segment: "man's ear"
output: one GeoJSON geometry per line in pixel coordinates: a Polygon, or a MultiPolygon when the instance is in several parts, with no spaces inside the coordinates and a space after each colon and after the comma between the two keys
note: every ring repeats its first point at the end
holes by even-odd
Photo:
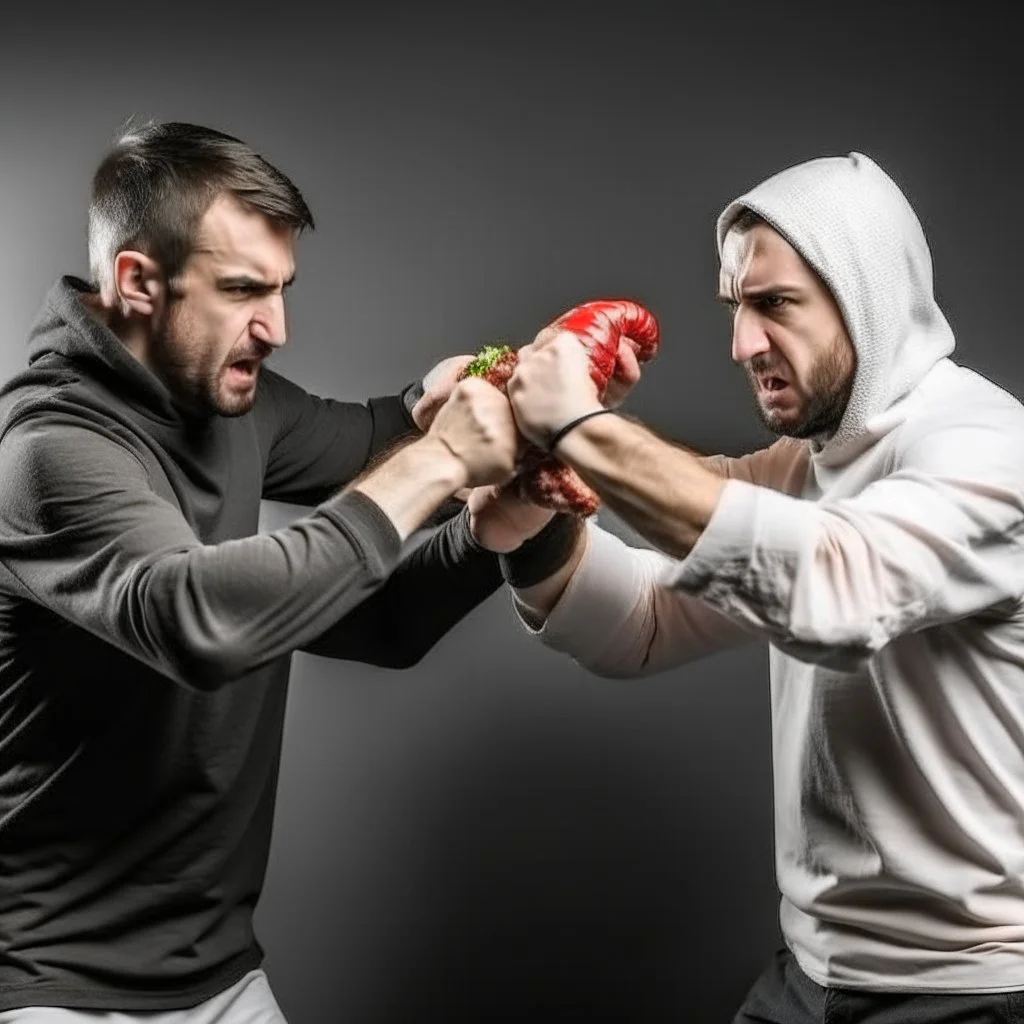
{"type": "Polygon", "coordinates": [[[124,250],[117,254],[114,261],[114,282],[122,314],[127,318],[134,316],[149,318],[158,313],[167,296],[161,267],[154,259],[138,251],[124,250]]]}

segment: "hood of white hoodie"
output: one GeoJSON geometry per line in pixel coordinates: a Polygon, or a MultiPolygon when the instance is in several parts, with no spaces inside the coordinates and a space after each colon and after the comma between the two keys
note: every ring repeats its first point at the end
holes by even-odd
{"type": "Polygon", "coordinates": [[[835,436],[813,446],[819,453],[844,451],[873,432],[873,421],[916,386],[935,364],[954,350],[953,332],[934,298],[931,255],[920,222],[905,196],[891,179],[872,159],[854,151],[847,156],[814,159],[779,172],[728,205],[717,220],[717,242],[720,259],[726,232],[745,207],[754,211],[779,232],[823,279],[839,305],[859,360],[849,403],[835,436]]]}

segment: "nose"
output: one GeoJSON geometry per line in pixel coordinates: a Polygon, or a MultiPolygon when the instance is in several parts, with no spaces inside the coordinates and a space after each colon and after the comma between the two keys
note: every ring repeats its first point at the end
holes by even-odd
{"type": "Polygon", "coordinates": [[[731,359],[738,364],[745,363],[754,357],[769,351],[771,344],[763,322],[756,312],[740,305],[734,315],[731,359]]]}
{"type": "Polygon", "coordinates": [[[267,296],[256,311],[250,324],[250,335],[255,339],[275,348],[280,348],[285,344],[287,335],[284,296],[280,293],[267,296]]]}

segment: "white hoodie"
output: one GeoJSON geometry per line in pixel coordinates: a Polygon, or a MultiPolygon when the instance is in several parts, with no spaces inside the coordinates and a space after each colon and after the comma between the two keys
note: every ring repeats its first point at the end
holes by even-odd
{"type": "Polygon", "coordinates": [[[749,457],[710,459],[729,478],[709,526],[683,561],[630,547],[594,525],[584,560],[538,636],[601,675],[626,676],[656,673],[732,644],[763,638],[770,642],[776,845],[783,935],[804,970],[820,984],[883,991],[994,991],[1024,987],[1024,407],[990,381],[951,362],[952,332],[933,298],[930,254],[918,220],[900,190],[871,159],[857,153],[809,162],[783,171],[727,207],[718,223],[718,245],[743,206],[754,209],[786,238],[831,287],[859,356],[851,399],[836,435],[823,444],[785,439],[749,457]]]}

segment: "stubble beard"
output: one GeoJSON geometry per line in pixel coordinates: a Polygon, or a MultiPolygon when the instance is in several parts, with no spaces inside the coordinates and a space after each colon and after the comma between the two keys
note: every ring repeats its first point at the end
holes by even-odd
{"type": "Polygon", "coordinates": [[[753,364],[747,364],[747,375],[754,392],[756,410],[765,427],[773,434],[801,439],[833,436],[838,429],[848,404],[854,380],[855,360],[848,344],[838,337],[833,344],[813,365],[806,391],[809,395],[803,416],[797,422],[787,423],[763,407],[757,396],[758,385],[753,364]]]}
{"type": "Polygon", "coordinates": [[[251,389],[243,393],[225,394],[221,386],[222,378],[226,371],[226,365],[218,370],[216,374],[206,381],[205,391],[209,409],[216,414],[228,418],[238,417],[247,414],[253,407],[257,391],[260,369],[257,367],[251,389]]]}
{"type": "Polygon", "coordinates": [[[245,393],[233,394],[226,391],[223,382],[229,362],[234,358],[230,353],[226,361],[211,371],[197,365],[186,325],[178,325],[171,314],[164,321],[152,347],[151,360],[154,369],[169,391],[175,404],[189,416],[199,418],[218,416],[232,418],[244,415],[250,411],[255,401],[259,371],[258,367],[253,387],[245,393]]]}

